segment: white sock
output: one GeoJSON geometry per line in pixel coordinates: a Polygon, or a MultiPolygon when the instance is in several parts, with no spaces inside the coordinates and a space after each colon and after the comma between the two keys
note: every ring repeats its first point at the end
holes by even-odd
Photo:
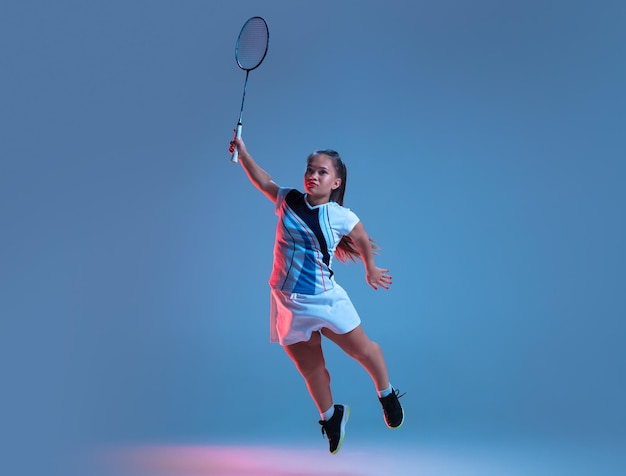
{"type": "Polygon", "coordinates": [[[334,405],[332,405],[328,410],[320,414],[322,419],[322,420],[327,421],[334,415],[334,405]]]}
{"type": "Polygon", "coordinates": [[[393,389],[392,385],[390,383],[389,386],[386,388],[381,390],[377,390],[378,396],[380,398],[386,397],[387,396],[392,393],[393,389]]]}

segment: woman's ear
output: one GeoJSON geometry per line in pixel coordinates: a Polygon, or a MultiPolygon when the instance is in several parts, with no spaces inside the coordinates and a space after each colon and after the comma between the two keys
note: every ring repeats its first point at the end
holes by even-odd
{"type": "Polygon", "coordinates": [[[333,183],[332,188],[334,190],[338,189],[340,186],[342,182],[341,178],[336,178],[333,183]]]}

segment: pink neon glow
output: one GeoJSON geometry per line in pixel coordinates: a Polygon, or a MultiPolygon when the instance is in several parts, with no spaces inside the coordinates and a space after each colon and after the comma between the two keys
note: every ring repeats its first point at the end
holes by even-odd
{"type": "Polygon", "coordinates": [[[117,447],[98,452],[98,464],[113,476],[352,476],[521,476],[552,476],[556,474],[623,474],[599,469],[612,469],[626,462],[623,457],[617,459],[613,451],[574,446],[553,445],[548,452],[545,446],[514,441],[509,443],[436,445],[419,443],[386,446],[374,445],[364,446],[354,442],[350,448],[345,447],[336,455],[330,455],[326,448],[312,449],[289,446],[280,447],[260,446],[189,446],[167,445],[117,447]]]}

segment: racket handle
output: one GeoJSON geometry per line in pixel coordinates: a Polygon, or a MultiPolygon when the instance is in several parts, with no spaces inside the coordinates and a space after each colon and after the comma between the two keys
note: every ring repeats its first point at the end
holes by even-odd
{"type": "MultiPolygon", "coordinates": [[[[242,124],[238,122],[236,129],[236,138],[241,138],[242,132],[242,124]]],[[[238,161],[238,150],[236,146],[235,149],[232,155],[231,160],[232,163],[237,163],[238,161]]]]}

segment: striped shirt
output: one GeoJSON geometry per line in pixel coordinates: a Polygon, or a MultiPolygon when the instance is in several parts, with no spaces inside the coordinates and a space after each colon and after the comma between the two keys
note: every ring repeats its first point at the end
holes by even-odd
{"type": "Polygon", "coordinates": [[[350,233],[359,220],[353,212],[335,202],[331,202],[313,207],[305,199],[306,195],[294,189],[280,188],[277,195],[276,212],[279,218],[274,249],[274,263],[269,283],[272,288],[291,293],[310,294],[318,294],[334,287],[333,272],[331,268],[335,250],[342,237],[350,233]]]}

